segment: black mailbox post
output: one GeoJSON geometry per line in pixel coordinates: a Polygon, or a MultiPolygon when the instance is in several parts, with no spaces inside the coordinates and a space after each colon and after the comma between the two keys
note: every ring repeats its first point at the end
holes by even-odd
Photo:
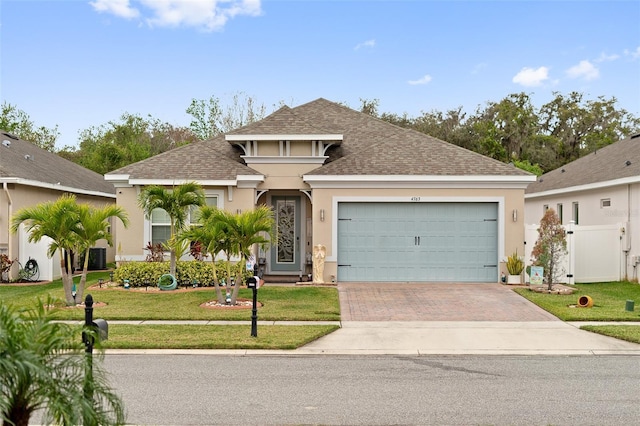
{"type": "Polygon", "coordinates": [[[252,315],[251,320],[252,320],[251,325],[251,337],[257,337],[257,292],[259,285],[259,277],[254,276],[247,279],[247,287],[252,289],[253,293],[252,315]]]}
{"type": "Polygon", "coordinates": [[[108,323],[103,319],[93,319],[93,297],[88,293],[85,299],[85,330],[82,334],[82,339],[85,346],[85,352],[87,359],[85,374],[84,393],[85,398],[88,402],[93,400],[93,359],[92,355],[94,343],[94,334],[86,331],[93,330],[100,340],[103,341],[108,339],[108,323]]]}

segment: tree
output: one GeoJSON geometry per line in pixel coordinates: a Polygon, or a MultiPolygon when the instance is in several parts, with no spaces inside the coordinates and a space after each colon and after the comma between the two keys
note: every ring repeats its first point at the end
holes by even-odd
{"type": "MultiPolygon", "coordinates": [[[[211,256],[213,266],[214,286],[216,293],[218,304],[224,304],[225,300],[220,287],[217,268],[215,267],[216,255],[221,252],[225,253],[228,263],[230,259],[232,249],[229,241],[226,236],[224,227],[218,225],[225,222],[219,220],[220,216],[230,214],[213,206],[204,206],[200,208],[199,226],[193,226],[179,234],[178,238],[182,241],[186,241],[192,243],[200,244],[202,254],[211,256]]],[[[228,283],[230,280],[230,273],[228,269],[227,278],[228,283]]]]}
{"type": "Polygon", "coordinates": [[[570,162],[597,149],[622,139],[640,128],[640,119],[634,117],[623,109],[616,109],[615,105],[617,101],[614,96],[608,100],[601,96],[596,100],[584,100],[584,94],[577,92],[572,92],[565,96],[556,92],[553,100],[541,107],[540,112],[541,126],[545,133],[556,138],[562,142],[562,165],[570,162]]]}
{"type": "Polygon", "coordinates": [[[185,111],[193,117],[189,127],[200,140],[208,140],[218,135],[254,122],[260,120],[266,116],[266,108],[263,104],[257,105],[255,99],[243,93],[238,93],[233,96],[231,105],[224,111],[219,98],[212,96],[207,100],[192,99],[190,106],[185,111]]]}
{"type": "Polygon", "coordinates": [[[60,255],[62,280],[67,305],[73,305],[82,300],[83,292],[86,281],[89,249],[99,240],[104,239],[111,245],[112,237],[108,230],[109,226],[108,219],[115,216],[124,222],[125,228],[129,223],[125,212],[120,208],[113,205],[107,205],[100,209],[87,204],[78,204],[74,195],[66,194],[54,202],[47,202],[19,210],[12,218],[12,232],[17,232],[20,224],[25,223],[30,242],[38,242],[44,237],[48,237],[52,240],[47,253],[48,257],[53,257],[57,251],[60,255]],[[77,294],[73,297],[73,281],[71,259],[71,252],[84,252],[84,265],[77,294]]]}
{"type": "Polygon", "coordinates": [[[111,121],[104,125],[92,127],[81,132],[79,148],[68,146],[58,152],[59,155],[98,173],[103,174],[191,142],[198,138],[187,128],[175,127],[150,116],[144,117],[134,114],[125,113],[120,117],[121,122],[111,121]]]}
{"type": "Polygon", "coordinates": [[[540,226],[538,230],[539,235],[532,251],[533,261],[533,265],[544,267],[544,278],[548,286],[548,290],[552,290],[553,283],[558,281],[564,271],[561,266],[561,262],[563,258],[567,253],[566,233],[554,209],[548,209],[545,213],[540,222],[540,226]]]}
{"type": "Polygon", "coordinates": [[[109,230],[109,218],[117,218],[121,220],[125,228],[128,226],[128,218],[126,212],[120,207],[113,205],[106,205],[100,209],[87,204],[81,204],[79,207],[79,217],[80,225],[77,230],[78,236],[78,243],[77,252],[84,252],[84,259],[82,272],[77,292],[76,299],[82,301],[83,299],[88,269],[90,249],[100,240],[106,240],[109,246],[112,246],[112,236],[109,230]]]}
{"type": "Polygon", "coordinates": [[[85,348],[80,338],[83,327],[52,321],[49,307],[55,303],[50,299],[46,304],[40,303],[35,308],[22,312],[7,304],[0,304],[0,417],[4,425],[26,426],[35,411],[44,410],[42,424],[83,424],[108,425],[125,423],[124,406],[118,395],[108,386],[104,370],[84,353],[85,348]],[[91,367],[93,380],[89,382],[85,381],[87,369],[91,367]],[[93,398],[86,398],[86,386],[92,391],[93,398]]]}
{"type": "Polygon", "coordinates": [[[1,107],[0,116],[0,129],[9,132],[23,140],[31,142],[43,149],[53,152],[55,151],[55,144],[59,135],[57,124],[53,129],[42,126],[36,127],[31,120],[28,114],[7,102],[3,102],[1,107]]]}
{"type": "Polygon", "coordinates": [[[16,212],[12,219],[11,231],[15,233],[21,224],[25,223],[29,242],[39,242],[43,237],[48,237],[52,240],[48,248],[47,254],[51,259],[58,251],[60,255],[60,263],[64,293],[67,305],[75,305],[75,300],[72,294],[73,283],[71,257],[66,255],[71,253],[78,245],[78,234],[80,223],[79,211],[75,196],[66,193],[54,202],[45,202],[32,207],[25,207],[16,212]]]}
{"type": "Polygon", "coordinates": [[[189,182],[175,186],[171,190],[158,185],[153,185],[145,187],[138,196],[138,204],[144,211],[147,218],[151,218],[153,210],[158,209],[164,210],[170,218],[170,237],[167,243],[170,253],[170,274],[176,276],[176,253],[181,242],[177,238],[177,234],[185,229],[188,217],[190,208],[203,206],[205,202],[205,195],[201,186],[194,182],[189,182]]]}
{"type": "MultiPolygon", "coordinates": [[[[240,258],[240,265],[245,265],[246,261],[251,255],[251,250],[254,245],[264,246],[268,244],[270,240],[265,238],[265,234],[271,235],[274,224],[274,216],[273,211],[269,206],[262,205],[252,210],[246,211],[234,216],[229,226],[231,233],[228,237],[231,239],[231,246],[235,248],[240,258]]],[[[235,304],[240,286],[236,284],[231,297],[231,304],[235,304]]],[[[236,279],[239,284],[241,277],[240,272],[236,279]]],[[[242,267],[238,270],[242,272],[242,267]]]]}

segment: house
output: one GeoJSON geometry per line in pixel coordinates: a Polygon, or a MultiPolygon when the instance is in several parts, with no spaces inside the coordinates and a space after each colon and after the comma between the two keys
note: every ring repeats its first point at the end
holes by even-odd
{"type": "MultiPolygon", "coordinates": [[[[10,231],[12,217],[18,210],[44,202],[57,200],[63,194],[74,194],[79,202],[92,204],[98,207],[115,202],[115,190],[112,184],[105,182],[103,176],[63,158],[56,154],[40,148],[34,144],[20,139],[10,133],[0,130],[0,253],[5,253],[11,260],[18,259],[20,265],[25,265],[29,259],[36,259],[40,280],[48,281],[60,277],[60,260],[57,254],[52,260],[47,257],[49,240],[33,243],[28,242],[28,236],[22,227],[16,234],[10,231]]],[[[98,247],[105,261],[114,261],[115,249],[106,249],[106,241],[98,247]]],[[[12,267],[10,278],[15,279],[19,272],[17,267],[12,267]]]]}
{"type": "Polygon", "coordinates": [[[128,211],[131,223],[126,233],[118,229],[118,260],[143,260],[145,244],[166,239],[167,219],[161,212],[147,219],[136,203],[141,187],[152,184],[170,186],[196,180],[205,190],[208,204],[233,212],[241,212],[262,204],[274,207],[277,233],[269,248],[256,254],[267,281],[275,276],[279,278],[304,279],[310,276],[314,247],[324,246],[323,282],[498,282],[503,271],[505,254],[522,247],[523,233],[524,188],[536,177],[517,168],[412,130],[405,129],[321,98],[295,108],[283,107],[262,120],[207,141],[189,144],[106,174],[105,179],[116,186],[118,205],[128,211]]]}
{"type": "Polygon", "coordinates": [[[576,282],[637,278],[636,268],[640,260],[640,133],[609,145],[541,176],[525,190],[525,224],[538,224],[545,211],[550,208],[554,209],[564,225],[570,226],[572,232],[589,232],[590,238],[576,242],[576,249],[584,249],[584,254],[573,254],[577,265],[570,275],[581,274],[585,277],[576,282]],[[583,272],[594,267],[600,268],[600,272],[583,272]],[[611,272],[605,273],[602,268],[608,268],[611,272]]]}

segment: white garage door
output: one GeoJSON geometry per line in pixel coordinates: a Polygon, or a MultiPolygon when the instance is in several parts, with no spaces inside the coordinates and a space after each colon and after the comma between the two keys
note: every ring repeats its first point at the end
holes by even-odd
{"type": "Polygon", "coordinates": [[[403,282],[407,281],[440,282],[498,282],[498,203],[383,203],[347,203],[338,204],[338,281],[403,282]]]}

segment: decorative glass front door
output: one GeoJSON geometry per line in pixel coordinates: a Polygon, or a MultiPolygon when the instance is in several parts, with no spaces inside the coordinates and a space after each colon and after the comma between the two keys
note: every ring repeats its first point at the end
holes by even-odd
{"type": "Polygon", "coordinates": [[[300,197],[292,196],[278,196],[272,198],[272,202],[274,209],[276,228],[276,237],[271,249],[271,272],[285,272],[300,271],[300,197]]]}

